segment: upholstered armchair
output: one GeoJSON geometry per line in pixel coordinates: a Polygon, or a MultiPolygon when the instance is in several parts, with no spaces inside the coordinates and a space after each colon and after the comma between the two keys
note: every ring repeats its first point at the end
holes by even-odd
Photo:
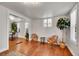
{"type": "Polygon", "coordinates": [[[35,33],[33,33],[31,37],[31,40],[34,41],[38,41],[38,35],[35,33]]]}
{"type": "Polygon", "coordinates": [[[48,40],[47,40],[49,45],[57,45],[57,41],[58,37],[57,35],[52,35],[54,36],[49,37],[48,40]]]}

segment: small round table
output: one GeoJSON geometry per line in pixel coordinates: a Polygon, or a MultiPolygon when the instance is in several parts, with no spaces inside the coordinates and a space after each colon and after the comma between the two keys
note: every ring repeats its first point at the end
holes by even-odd
{"type": "Polygon", "coordinates": [[[45,43],[45,37],[40,37],[40,41],[41,43],[45,43]]]}

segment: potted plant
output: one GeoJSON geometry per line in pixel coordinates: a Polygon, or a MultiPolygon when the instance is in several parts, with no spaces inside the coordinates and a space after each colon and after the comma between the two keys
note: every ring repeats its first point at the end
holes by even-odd
{"type": "Polygon", "coordinates": [[[17,30],[17,26],[16,22],[12,22],[11,25],[11,29],[12,37],[12,41],[14,38],[15,33],[16,35],[17,30]]]}
{"type": "Polygon", "coordinates": [[[25,35],[27,42],[29,40],[29,36],[28,29],[26,29],[26,33],[25,35]]]}
{"type": "MultiPolygon", "coordinates": [[[[66,29],[70,27],[70,22],[68,18],[59,18],[58,22],[57,23],[57,28],[59,28],[62,32],[62,36],[63,34],[64,29],[66,29]]],[[[64,42],[62,37],[62,41],[60,45],[64,46],[64,42]]]]}

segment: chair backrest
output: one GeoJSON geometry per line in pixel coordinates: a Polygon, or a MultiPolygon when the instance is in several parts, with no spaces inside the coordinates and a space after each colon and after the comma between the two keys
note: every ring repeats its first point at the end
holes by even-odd
{"type": "Polygon", "coordinates": [[[38,41],[38,35],[35,33],[33,33],[31,37],[32,40],[34,41],[38,41]]]}
{"type": "Polygon", "coordinates": [[[53,43],[52,44],[57,42],[58,36],[56,35],[54,35],[48,38],[48,40],[49,43],[53,43]]]}
{"type": "Polygon", "coordinates": [[[57,35],[53,35],[51,38],[53,39],[51,40],[57,40],[58,38],[58,36],[57,35]]]}

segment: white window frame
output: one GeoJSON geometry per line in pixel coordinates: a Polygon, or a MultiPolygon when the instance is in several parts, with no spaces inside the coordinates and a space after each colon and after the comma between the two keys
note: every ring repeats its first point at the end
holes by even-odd
{"type": "Polygon", "coordinates": [[[72,42],[75,42],[76,44],[76,33],[75,31],[76,29],[75,30],[76,26],[77,14],[77,8],[76,8],[71,12],[70,16],[71,22],[71,28],[70,26],[71,32],[70,31],[71,35],[70,33],[71,37],[72,42]]]}
{"type": "Polygon", "coordinates": [[[44,27],[52,27],[52,19],[50,18],[48,19],[44,19],[43,23],[44,27]]]}
{"type": "Polygon", "coordinates": [[[29,23],[27,21],[25,24],[25,29],[28,29],[29,25],[29,23]]]}

